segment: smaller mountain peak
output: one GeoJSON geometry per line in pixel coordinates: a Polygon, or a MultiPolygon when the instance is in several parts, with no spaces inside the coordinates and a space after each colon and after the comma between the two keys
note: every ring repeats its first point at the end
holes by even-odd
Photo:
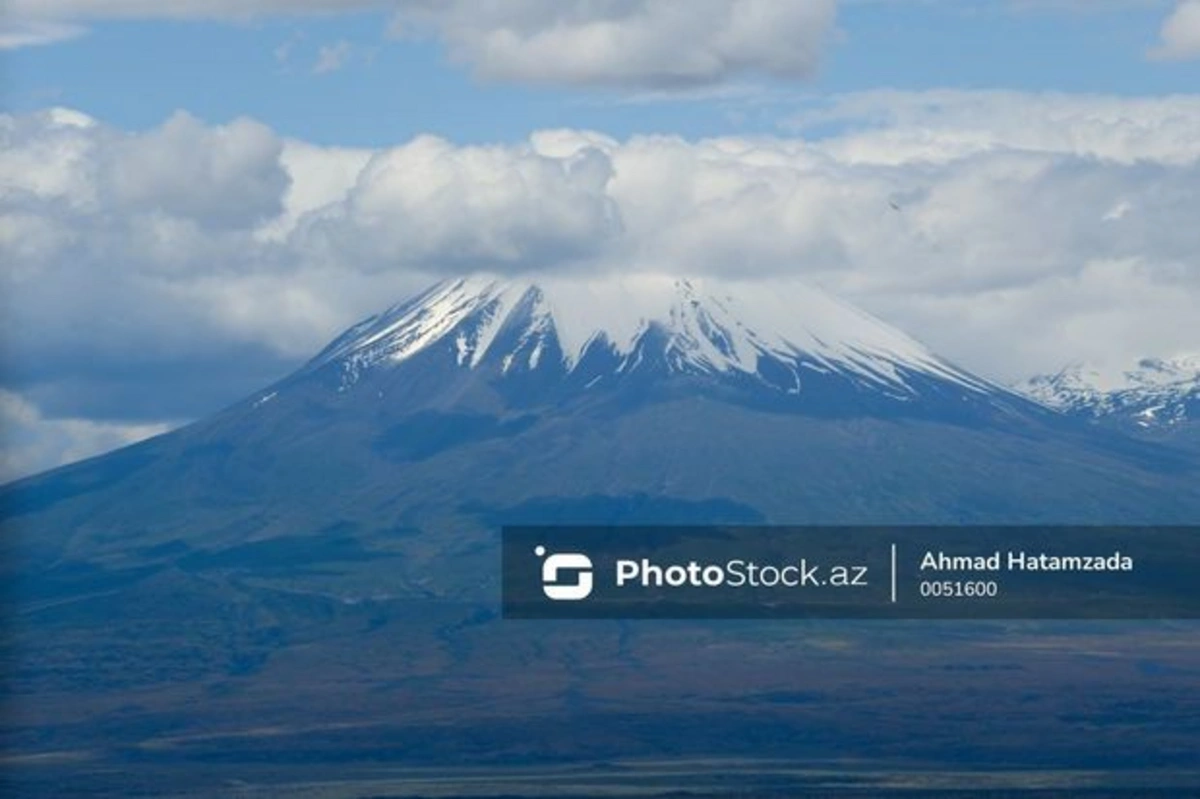
{"type": "Polygon", "coordinates": [[[1123,420],[1139,428],[1153,428],[1179,424],[1200,416],[1200,354],[1184,354],[1167,357],[1143,357],[1131,367],[1118,372],[1106,371],[1080,363],[1072,364],[1052,375],[1035,376],[1019,388],[1022,392],[1046,405],[1071,413],[1099,419],[1123,420]]]}

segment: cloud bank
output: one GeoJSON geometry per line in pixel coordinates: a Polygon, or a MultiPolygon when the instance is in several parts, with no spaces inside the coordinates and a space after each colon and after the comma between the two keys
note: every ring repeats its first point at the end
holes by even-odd
{"type": "Polygon", "coordinates": [[[148,132],[126,133],[67,109],[0,118],[0,341],[5,349],[2,383],[39,430],[67,419],[135,430],[212,411],[288,371],[349,324],[446,275],[479,269],[527,273],[648,271],[757,280],[788,274],[820,284],[903,328],[962,365],[1005,381],[1081,359],[1109,363],[1200,349],[1200,232],[1193,223],[1200,196],[1200,96],[1133,98],[983,92],[873,93],[845,96],[797,109],[788,137],[689,139],[642,135],[621,141],[580,129],[540,131],[521,143],[465,147],[428,135],[378,151],[331,148],[287,140],[252,119],[212,125],[179,113],[148,132]]]}

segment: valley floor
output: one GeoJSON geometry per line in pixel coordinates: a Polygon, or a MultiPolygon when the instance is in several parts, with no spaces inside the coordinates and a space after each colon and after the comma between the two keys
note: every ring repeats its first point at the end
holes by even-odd
{"type": "Polygon", "coordinates": [[[13,796],[305,797],[690,796],[865,796],[1108,797],[1200,796],[1200,640],[1195,623],[1085,624],[622,624],[483,623],[452,629],[434,627],[398,646],[384,622],[365,634],[354,619],[344,636],[282,646],[242,672],[136,686],[33,686],[11,695],[5,715],[0,766],[13,796]]]}

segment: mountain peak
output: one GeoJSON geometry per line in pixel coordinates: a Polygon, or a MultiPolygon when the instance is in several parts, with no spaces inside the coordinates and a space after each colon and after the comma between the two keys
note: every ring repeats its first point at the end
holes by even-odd
{"type": "Polygon", "coordinates": [[[1149,428],[1175,425],[1196,418],[1200,413],[1200,354],[1185,354],[1164,358],[1150,357],[1139,359],[1133,367],[1114,374],[1081,363],[1071,364],[1055,374],[1036,376],[1020,387],[1025,394],[1051,407],[1081,416],[1125,422],[1139,428],[1149,428]]]}
{"type": "Polygon", "coordinates": [[[683,278],[654,274],[602,277],[548,277],[535,280],[477,274],[441,282],[423,293],[351,328],[318,356],[313,365],[341,364],[347,388],[368,370],[394,366],[432,349],[443,349],[461,369],[495,367],[503,375],[546,368],[573,374],[597,351],[606,354],[605,361],[617,375],[641,368],[648,357],[669,372],[754,376],[772,375],[771,385],[798,394],[809,377],[833,374],[863,385],[903,395],[915,393],[906,375],[918,374],[983,394],[993,386],[943,361],[909,336],[813,287],[795,281],[747,282],[683,278]]]}

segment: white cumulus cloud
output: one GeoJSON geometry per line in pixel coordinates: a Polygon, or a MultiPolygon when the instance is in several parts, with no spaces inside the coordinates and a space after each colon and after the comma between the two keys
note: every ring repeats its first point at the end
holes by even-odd
{"type": "Polygon", "coordinates": [[[282,210],[280,200],[290,178],[279,163],[283,143],[267,126],[243,118],[222,126],[210,127],[184,112],[178,112],[157,129],[141,134],[113,139],[100,166],[104,173],[97,178],[111,194],[111,204],[136,211],[152,212],[214,225],[244,225],[277,215],[282,210]]]}
{"type": "Polygon", "coordinates": [[[685,0],[401,0],[393,28],[400,33],[431,31],[444,41],[453,60],[469,65],[477,75],[488,79],[551,84],[598,85],[641,88],[680,88],[715,84],[748,72],[787,78],[808,77],[814,72],[835,22],[836,0],[685,0]]]}
{"type": "Polygon", "coordinates": [[[424,135],[407,144],[379,152],[368,161],[342,200],[303,217],[293,234],[292,243],[311,253],[322,253],[332,261],[346,259],[365,269],[390,269],[401,263],[440,270],[470,269],[473,264],[508,264],[518,268],[566,262],[601,250],[620,229],[619,209],[605,191],[612,172],[608,156],[594,148],[584,148],[563,157],[548,157],[528,147],[459,147],[439,138],[424,135]]]}
{"type": "Polygon", "coordinates": [[[1160,35],[1162,42],[1150,52],[1153,57],[1171,60],[1182,60],[1200,58],[1200,0],[1182,0],[1163,24],[1160,35]]]}

